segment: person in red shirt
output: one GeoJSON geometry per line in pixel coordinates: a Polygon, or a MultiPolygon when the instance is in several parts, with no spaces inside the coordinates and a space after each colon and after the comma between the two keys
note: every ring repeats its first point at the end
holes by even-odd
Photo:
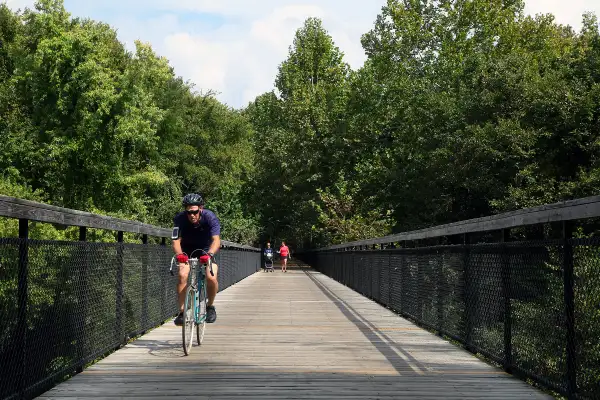
{"type": "Polygon", "coordinates": [[[287,272],[287,261],[290,255],[289,248],[286,246],[284,241],[282,241],[282,244],[279,250],[280,255],[282,260],[282,272],[287,272]]]}

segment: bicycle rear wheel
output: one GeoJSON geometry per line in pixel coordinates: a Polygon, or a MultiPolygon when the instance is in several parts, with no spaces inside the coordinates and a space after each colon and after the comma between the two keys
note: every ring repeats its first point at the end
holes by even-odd
{"type": "Polygon", "coordinates": [[[207,302],[208,302],[206,290],[207,290],[206,283],[206,279],[205,277],[200,286],[198,297],[198,315],[196,329],[197,344],[201,345],[203,340],[205,329],[206,324],[207,308],[207,302]]]}
{"type": "Polygon", "coordinates": [[[185,355],[189,355],[192,347],[193,335],[193,328],[196,322],[194,314],[195,308],[195,304],[196,290],[191,286],[187,288],[184,306],[183,315],[184,320],[182,326],[182,330],[183,348],[185,355]]]}

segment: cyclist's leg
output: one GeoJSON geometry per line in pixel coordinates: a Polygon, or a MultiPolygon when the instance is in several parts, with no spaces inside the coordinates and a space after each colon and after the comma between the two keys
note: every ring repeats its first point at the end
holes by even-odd
{"type": "Polygon", "coordinates": [[[206,267],[207,285],[208,306],[212,305],[218,291],[218,266],[216,263],[212,263],[212,269],[215,276],[211,276],[210,271],[208,267],[206,267]]]}
{"type": "Polygon", "coordinates": [[[179,326],[183,324],[183,311],[184,303],[186,295],[186,290],[190,268],[189,263],[178,263],[178,273],[179,279],[177,285],[179,313],[175,319],[174,324],[179,326]]]}
{"type": "Polygon", "coordinates": [[[213,303],[215,299],[216,295],[218,291],[218,265],[215,263],[212,264],[212,269],[214,276],[210,275],[210,269],[206,266],[207,288],[207,295],[208,299],[207,310],[207,315],[206,322],[211,323],[215,322],[216,318],[216,311],[213,303]]]}

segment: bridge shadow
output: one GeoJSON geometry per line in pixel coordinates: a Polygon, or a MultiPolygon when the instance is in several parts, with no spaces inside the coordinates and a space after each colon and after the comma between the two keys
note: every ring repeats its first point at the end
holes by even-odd
{"type": "Polygon", "coordinates": [[[332,303],[335,304],[345,317],[354,324],[382,355],[386,357],[390,363],[400,374],[414,376],[423,375],[427,368],[385,333],[379,329],[366,318],[330,289],[313,276],[320,273],[316,271],[312,273],[305,270],[304,272],[332,303]]]}

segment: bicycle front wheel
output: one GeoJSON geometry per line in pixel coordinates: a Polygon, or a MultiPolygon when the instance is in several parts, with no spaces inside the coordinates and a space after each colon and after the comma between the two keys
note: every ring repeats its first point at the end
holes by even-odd
{"type": "Polygon", "coordinates": [[[182,329],[183,349],[186,356],[190,353],[192,347],[193,335],[193,328],[196,323],[195,316],[195,304],[196,290],[191,286],[189,286],[186,292],[183,314],[184,320],[182,325],[182,329]]]}
{"type": "Polygon", "coordinates": [[[200,286],[198,297],[198,301],[197,305],[198,309],[198,315],[196,328],[197,344],[201,345],[203,340],[205,329],[206,324],[207,302],[208,302],[206,290],[207,290],[206,283],[206,277],[200,286]]]}

